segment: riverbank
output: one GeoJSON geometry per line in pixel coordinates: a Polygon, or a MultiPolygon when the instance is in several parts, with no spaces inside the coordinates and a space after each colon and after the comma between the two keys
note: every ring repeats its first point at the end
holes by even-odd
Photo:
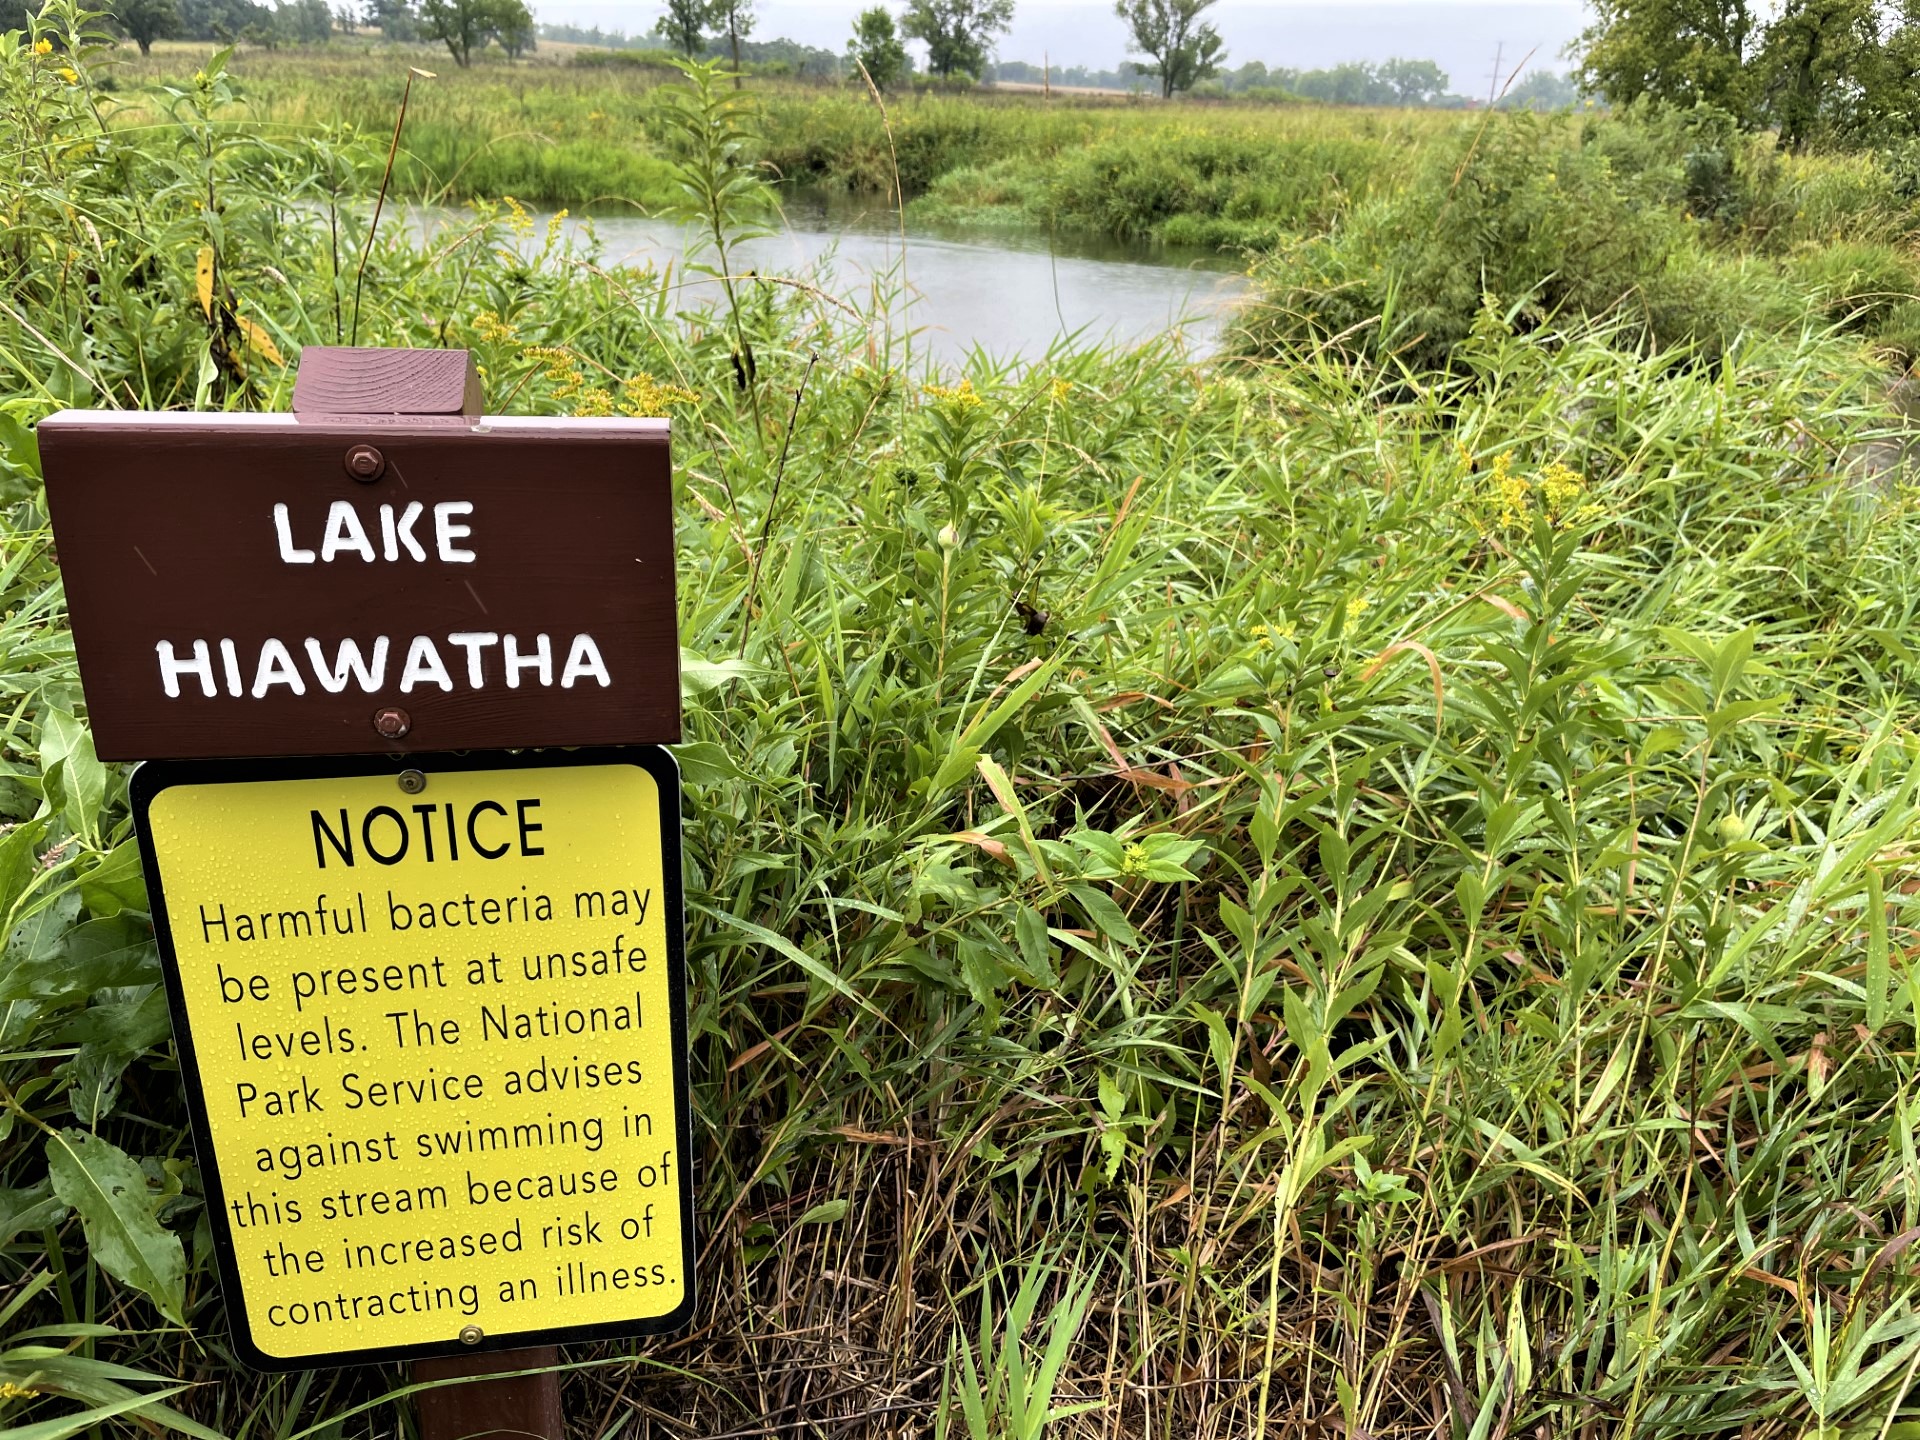
{"type": "MultiPolygon", "coordinates": [[[[1067,228],[1124,239],[1215,245],[1255,235],[1233,226],[1318,223],[1355,199],[1405,179],[1412,156],[1456,121],[1433,112],[1332,110],[1264,105],[1172,107],[1130,99],[1045,97],[994,92],[961,96],[917,93],[887,97],[884,112],[865,91],[754,79],[749,85],[769,175],[789,183],[916,200],[950,177],[967,176],[959,189],[927,201],[944,218],[1067,228]],[[968,187],[1025,184],[1025,167],[1079,161],[1086,176],[1046,206],[1006,189],[988,197],[968,187]],[[1185,217],[1182,234],[1165,235],[1167,222],[1185,217]]],[[[675,72],[647,66],[570,64],[442,66],[430,54],[341,47],[320,51],[241,51],[230,64],[260,135],[315,136],[345,125],[364,138],[389,134],[409,62],[435,68],[436,79],[415,82],[396,180],[403,194],[433,202],[508,195],[541,207],[664,206],[675,193],[668,167],[674,156],[661,111],[675,72]]],[[[152,124],[159,110],[143,91],[156,84],[188,85],[204,49],[160,47],[149,60],[119,57],[113,101],[119,124],[152,124]]]]}
{"type": "MultiPolygon", "coordinates": [[[[1742,332],[1793,329],[1806,315],[1880,339],[1898,357],[1920,351],[1919,206],[1897,158],[1863,154],[1790,154],[1712,110],[1613,117],[1166,104],[1006,95],[907,94],[878,103],[866,91],[755,79],[736,97],[749,115],[758,172],[789,186],[906,205],[909,226],[1106,240],[1251,258],[1263,297],[1237,342],[1257,354],[1304,340],[1397,355],[1414,345],[1428,366],[1464,339],[1486,294],[1505,299],[1527,325],[1562,314],[1618,315],[1652,345],[1700,344],[1711,353],[1742,332]]],[[[523,203],[658,216],[684,198],[673,169],[685,152],[672,114],[676,72],[656,65],[494,62],[416,82],[393,181],[399,194],[433,203],[511,194],[523,203]]],[[[408,54],[341,46],[325,51],[244,52],[233,58],[247,118],[231,133],[288,147],[325,149],[336,172],[349,151],[366,160],[389,136],[408,54]]],[[[201,53],[180,46],[119,67],[106,106],[114,124],[136,134],[161,118],[156,81],[187,83],[201,53]]]]}

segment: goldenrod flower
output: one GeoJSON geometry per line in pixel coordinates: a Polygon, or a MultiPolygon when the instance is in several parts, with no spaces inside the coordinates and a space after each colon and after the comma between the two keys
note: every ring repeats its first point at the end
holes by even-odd
{"type": "Polygon", "coordinates": [[[923,386],[923,393],[937,402],[949,403],[957,409],[970,409],[979,407],[985,403],[975,391],[970,379],[964,379],[954,386],[931,384],[923,386]]]}
{"type": "Polygon", "coordinates": [[[649,373],[643,372],[622,382],[618,407],[622,414],[635,417],[662,415],[672,405],[697,403],[699,395],[683,387],[661,382],[649,373]]]}
{"type": "Polygon", "coordinates": [[[493,310],[486,310],[477,315],[472,322],[472,327],[477,338],[483,341],[495,343],[511,342],[517,336],[514,327],[503,321],[493,310]]]}

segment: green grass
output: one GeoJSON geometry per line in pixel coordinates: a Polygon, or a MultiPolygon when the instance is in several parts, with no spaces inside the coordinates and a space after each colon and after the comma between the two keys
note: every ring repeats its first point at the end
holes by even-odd
{"type": "MultiPolygon", "coordinates": [[[[1054,101],[1026,95],[912,93],[886,99],[884,112],[865,91],[755,78],[749,85],[762,114],[763,158],[772,174],[790,182],[877,193],[901,188],[943,214],[963,216],[997,201],[975,194],[977,170],[1059,194],[1020,207],[1025,224],[1049,215],[1068,226],[1124,237],[1160,237],[1165,222],[1177,216],[1263,222],[1269,230],[1326,221],[1377,172],[1403,175],[1407,153],[1448,130],[1448,120],[1418,113],[1333,111],[1271,106],[1167,107],[1144,101],[1054,101]],[[1129,182],[1111,194],[1116,172],[1129,182]]],[[[265,134],[312,135],[343,124],[368,137],[388,132],[408,63],[434,69],[436,79],[415,85],[398,178],[406,192],[427,197],[514,196],[528,203],[660,205],[673,193],[662,160],[676,158],[661,125],[660,98],[673,73],[653,66],[491,63],[460,71],[426,51],[337,46],[328,51],[243,51],[232,63],[248,101],[249,124],[265,134]]],[[[209,47],[163,46],[146,62],[129,58],[115,71],[117,123],[132,126],[152,117],[142,86],[186,83],[209,47]]],[[[1183,243],[1211,243],[1255,232],[1194,230],[1171,237],[1183,243]]]]}
{"type": "MultiPolygon", "coordinates": [[[[1439,371],[1322,344],[1207,368],[1168,348],[1058,352],[1025,368],[925,381],[884,327],[791,286],[742,285],[738,315],[680,315],[673,277],[515,258],[497,207],[430,253],[399,237],[375,245],[361,343],[473,345],[497,402],[537,414],[666,404],[674,417],[682,640],[687,649],[689,955],[704,1302],[687,1339],[571,1351],[566,1400],[577,1435],[727,1433],[767,1421],[1011,1434],[1021,1385],[1050,1386],[1055,1435],[1713,1435],[1867,1440],[1920,1426],[1915,1157],[1920,688],[1920,491],[1881,463],[1902,444],[1880,361],[1825,313],[1729,338],[1710,362],[1646,349],[1627,322],[1479,314],[1439,371]]],[[[0,710],[3,714],[0,1203],[2,1424],[73,1423],[183,1381],[144,1417],[244,1435],[392,1434],[386,1370],[263,1379],[228,1362],[169,1036],[141,1018],[156,981],[119,773],[91,758],[29,427],[57,404],[283,407],[290,376],[244,340],[247,317],[287,352],[335,338],[381,150],[228,122],[218,80],[158,138],[108,131],[46,62],[0,49],[9,136],[0,321],[0,710]],[[141,1167],[120,1205],[185,1271],[177,1293],[117,1261],[47,1182],[67,1151],[141,1167]],[[199,247],[216,246],[223,289],[209,317],[192,289],[199,247]]],[[[1878,261],[1834,249],[1821,272],[1845,291],[1878,261]]]]}

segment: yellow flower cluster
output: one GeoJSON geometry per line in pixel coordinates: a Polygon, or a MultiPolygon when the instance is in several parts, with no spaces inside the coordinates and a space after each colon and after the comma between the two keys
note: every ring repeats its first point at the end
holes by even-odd
{"type": "Polygon", "coordinates": [[[974,389],[970,379],[962,379],[956,386],[929,384],[923,386],[923,393],[937,403],[948,405],[957,410],[967,410],[981,407],[985,403],[974,389]]]}
{"type": "Polygon", "coordinates": [[[695,391],[660,381],[646,372],[610,383],[589,381],[582,369],[578,354],[567,347],[527,346],[523,354],[539,363],[554,386],[553,397],[569,406],[572,415],[586,417],[655,417],[675,405],[696,403],[700,397],[695,391]]]}
{"type": "MultiPolygon", "coordinates": [[[[1606,513],[1604,505],[1589,499],[1585,477],[1562,461],[1550,462],[1533,477],[1515,471],[1511,452],[1496,455],[1487,471],[1483,488],[1473,498],[1478,509],[1492,519],[1481,528],[1512,532],[1530,530],[1535,516],[1542,516],[1555,527],[1588,522],[1606,513]]],[[[1473,458],[1465,444],[1456,447],[1464,462],[1471,466],[1473,458]]]]}
{"type": "Polygon", "coordinates": [[[1271,648],[1276,640],[1291,641],[1296,638],[1297,628],[1293,622],[1278,619],[1274,624],[1260,624],[1252,626],[1249,632],[1262,648],[1271,648]]]}
{"type": "Polygon", "coordinates": [[[672,406],[697,403],[699,397],[697,393],[683,387],[659,381],[649,373],[643,372],[621,382],[617,406],[623,414],[636,417],[661,416],[672,406]]]}
{"type": "Polygon", "coordinates": [[[490,343],[510,343],[515,340],[517,333],[513,326],[504,321],[493,310],[486,310],[477,315],[471,324],[477,339],[490,343]]]}
{"type": "Polygon", "coordinates": [[[531,235],[534,227],[532,219],[523,205],[514,197],[509,195],[501,197],[509,212],[508,221],[509,227],[515,234],[525,237],[531,235]]]}
{"type": "Polygon", "coordinates": [[[1073,382],[1061,377],[1055,377],[1050,381],[1048,389],[1051,401],[1056,404],[1064,403],[1070,395],[1073,388],[1073,382]]]}
{"type": "Polygon", "coordinates": [[[1496,526],[1503,530],[1525,529],[1529,525],[1531,486],[1526,477],[1512,473],[1512,455],[1504,452],[1496,457],[1488,478],[1489,500],[1498,507],[1496,526]]]}

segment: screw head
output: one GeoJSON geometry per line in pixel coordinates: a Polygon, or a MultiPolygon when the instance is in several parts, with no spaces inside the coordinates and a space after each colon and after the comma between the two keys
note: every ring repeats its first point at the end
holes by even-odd
{"type": "Polygon", "coordinates": [[[416,795],[424,791],[427,781],[423,771],[409,768],[399,773],[397,780],[399,788],[408,795],[416,795]]]}
{"type": "Polygon", "coordinates": [[[355,444],[346,452],[344,463],[347,472],[356,479],[364,483],[371,483],[384,474],[386,463],[384,457],[378,449],[369,444],[355,444]]]}
{"type": "Polygon", "coordinates": [[[410,717],[405,710],[394,706],[388,706],[377,710],[373,717],[373,727],[380,736],[389,739],[398,739],[407,735],[411,727],[410,717]]]}
{"type": "Polygon", "coordinates": [[[469,1324],[461,1328],[458,1337],[461,1343],[468,1345],[477,1345],[484,1337],[484,1332],[479,1325],[469,1324]]]}

